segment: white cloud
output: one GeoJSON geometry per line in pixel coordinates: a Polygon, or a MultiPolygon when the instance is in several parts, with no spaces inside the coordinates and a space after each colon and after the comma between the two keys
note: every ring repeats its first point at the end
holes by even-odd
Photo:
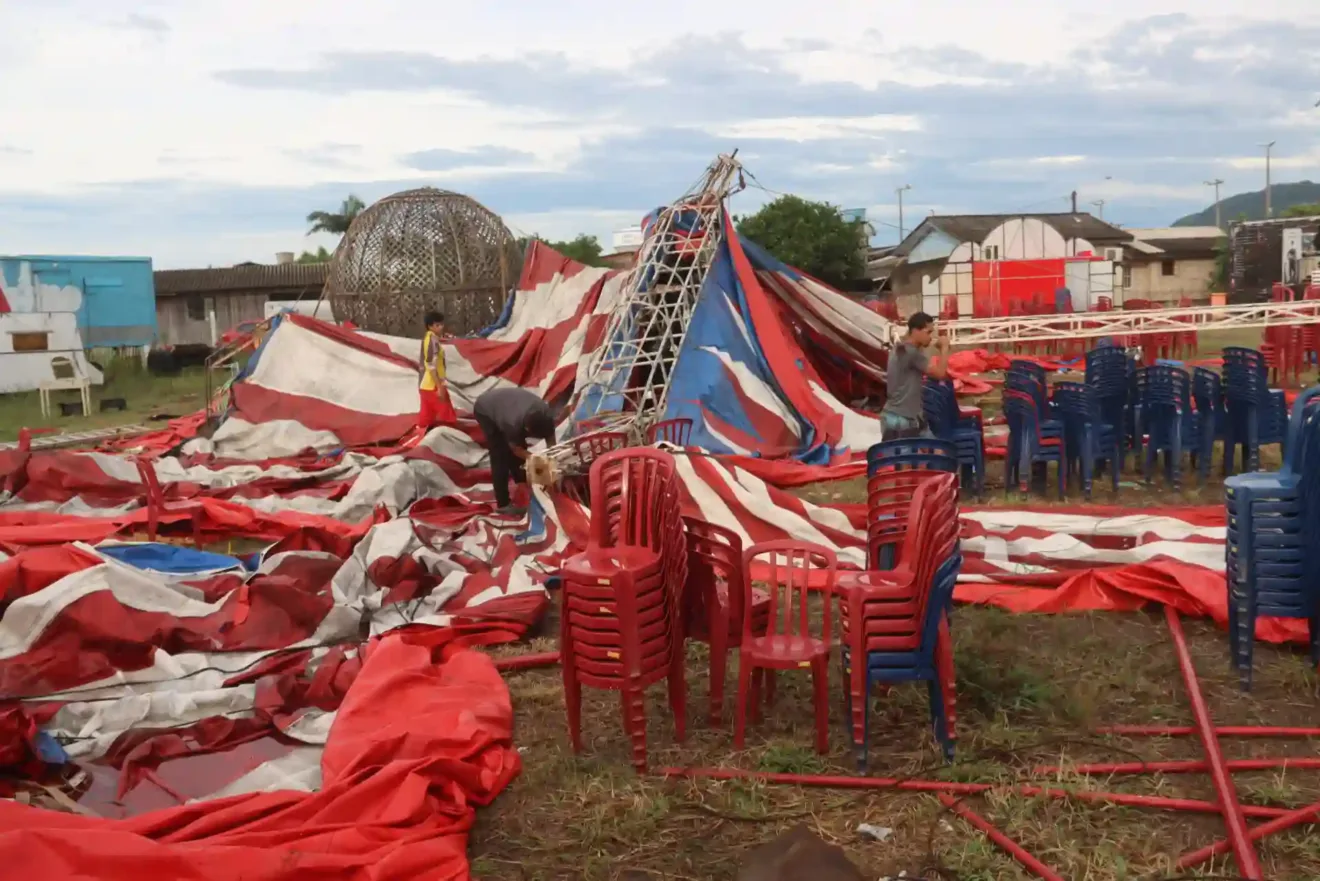
{"type": "Polygon", "coordinates": [[[876,137],[888,132],[912,132],[921,130],[920,118],[908,115],[879,115],[867,117],[836,118],[822,117],[797,117],[751,120],[732,123],[715,131],[718,136],[733,138],[785,140],[799,142],[836,139],[848,137],[876,137]]]}

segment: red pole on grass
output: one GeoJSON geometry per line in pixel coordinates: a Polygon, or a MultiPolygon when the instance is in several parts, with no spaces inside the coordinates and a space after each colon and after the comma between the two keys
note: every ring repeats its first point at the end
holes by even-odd
{"type": "Polygon", "coordinates": [[[504,672],[519,671],[556,666],[560,661],[560,653],[556,651],[549,651],[496,658],[494,664],[497,670],[504,672]]]}
{"type": "MultiPolygon", "coordinates": [[[[1224,726],[1214,729],[1218,737],[1262,737],[1299,738],[1320,737],[1320,728],[1261,726],[1224,726]]],[[[1165,737],[1190,736],[1198,733],[1196,728],[1189,726],[1130,725],[1114,725],[1095,729],[1094,733],[1107,735],[1165,737]]]]}
{"type": "Polygon", "coordinates": [[[1045,881],[1063,881],[1062,877],[1046,866],[1021,846],[980,815],[947,794],[939,794],[938,798],[948,809],[982,832],[1010,856],[1026,869],[1045,881]]]}
{"type": "MultiPolygon", "coordinates": [[[[1013,793],[1027,797],[1040,797],[1142,808],[1216,814],[1221,813],[1217,803],[1202,800],[1092,791],[1072,791],[1027,785],[1009,785],[886,778],[839,776],[748,771],[724,768],[661,768],[654,772],[660,776],[673,779],[747,780],[773,784],[856,790],[895,790],[966,795],[976,795],[994,790],[1013,793]]],[[[1288,812],[1279,808],[1247,806],[1243,811],[1248,816],[1271,819],[1284,816],[1288,812]]]]}
{"type": "MultiPolygon", "coordinates": [[[[1255,841],[1299,825],[1320,819],[1320,802],[1291,811],[1275,819],[1252,828],[1249,832],[1249,839],[1255,841]]],[[[1180,858],[1175,867],[1180,871],[1203,863],[1218,855],[1228,852],[1232,848],[1228,840],[1221,840],[1211,845],[1188,853],[1180,858]]]]}
{"type": "Polygon", "coordinates": [[[1240,872],[1250,881],[1262,881],[1262,869],[1257,855],[1250,841],[1242,809],[1215,732],[1213,722],[1203,696],[1178,613],[1167,604],[1164,608],[1166,620],[1178,659],[1194,718],[1218,796],[1231,848],[1240,872]]]}
{"type": "MultiPolygon", "coordinates": [[[[1033,769],[1032,773],[1038,775],[1072,773],[1085,775],[1098,774],[1187,773],[1204,772],[1210,767],[1206,761],[1157,761],[1153,762],[1097,763],[1080,764],[1070,768],[1062,766],[1040,766],[1033,769]]],[[[1228,771],[1254,771],[1278,769],[1312,770],[1320,769],[1320,758],[1262,758],[1261,759],[1229,760],[1224,763],[1228,771]]]]}

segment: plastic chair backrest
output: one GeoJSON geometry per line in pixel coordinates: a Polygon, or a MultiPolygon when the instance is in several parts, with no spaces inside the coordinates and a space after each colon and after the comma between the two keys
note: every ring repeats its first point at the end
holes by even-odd
{"type": "Polygon", "coordinates": [[[1181,413],[1191,412],[1191,400],[1190,391],[1191,383],[1189,374],[1184,369],[1163,365],[1138,368],[1136,379],[1138,401],[1144,407],[1174,407],[1181,413]]]}
{"type": "Polygon", "coordinates": [[[659,421],[648,427],[646,434],[648,444],[654,444],[664,442],[677,446],[684,447],[689,444],[693,423],[693,419],[681,417],[659,421]]]}
{"type": "Polygon", "coordinates": [[[1034,448],[1038,447],[1041,438],[1040,429],[1040,417],[1035,398],[1027,392],[1005,389],[1003,406],[1008,421],[1011,434],[1025,436],[1034,448]]]}
{"type": "Polygon", "coordinates": [[[957,445],[950,441],[932,438],[912,438],[883,441],[873,445],[867,450],[868,475],[872,474],[885,460],[896,457],[914,455],[931,455],[948,457],[957,460],[957,445]]]}
{"type": "Polygon", "coordinates": [[[1207,368],[1195,367],[1192,376],[1192,396],[1197,412],[1212,415],[1222,408],[1222,382],[1220,376],[1207,368]]]}
{"type": "Polygon", "coordinates": [[[662,522],[675,503],[677,491],[674,459],[669,453],[651,448],[630,448],[606,453],[592,463],[589,476],[591,503],[591,540],[596,546],[637,545],[664,553],[675,537],[666,535],[666,526],[672,530],[682,525],[662,522]]]}
{"type": "Polygon", "coordinates": [[[708,611],[705,607],[706,598],[715,592],[720,581],[726,585],[730,621],[741,622],[744,599],[742,588],[743,547],[741,538],[736,532],[694,517],[686,516],[682,518],[686,540],[688,560],[686,583],[689,603],[687,614],[704,617],[708,611]]]}
{"type": "Polygon", "coordinates": [[[813,543],[790,540],[779,540],[754,544],[743,553],[744,588],[743,635],[745,645],[753,636],[782,634],[810,636],[810,622],[809,593],[814,590],[825,595],[821,638],[828,643],[832,638],[831,600],[837,577],[837,556],[833,550],[813,543]],[[751,601],[752,573],[754,563],[761,558],[766,558],[767,574],[763,581],[769,597],[769,612],[766,634],[755,634],[752,630],[751,601]],[[813,570],[821,573],[821,583],[813,587],[810,583],[813,570]]]}
{"type": "Polygon", "coordinates": [[[1309,388],[1299,394],[1294,403],[1288,426],[1286,452],[1280,473],[1302,473],[1307,453],[1304,442],[1307,438],[1308,430],[1320,417],[1320,385],[1309,388]]]}
{"type": "Polygon", "coordinates": [[[592,433],[573,438],[572,442],[576,453],[583,463],[589,466],[600,456],[610,452],[625,449],[628,445],[628,436],[626,432],[616,431],[598,431],[592,433]]]}

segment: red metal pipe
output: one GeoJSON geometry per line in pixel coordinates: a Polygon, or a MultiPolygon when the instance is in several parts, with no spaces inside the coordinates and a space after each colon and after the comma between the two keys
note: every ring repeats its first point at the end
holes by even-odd
{"type": "MultiPolygon", "coordinates": [[[[1072,767],[1054,766],[1038,766],[1032,770],[1032,774],[1045,775],[1062,773],[1091,774],[1193,773],[1207,771],[1210,766],[1206,761],[1154,761],[1156,762],[1100,763],[1080,764],[1072,767]]],[[[1254,771],[1287,768],[1302,770],[1320,769],[1320,758],[1264,758],[1263,759],[1229,760],[1224,763],[1228,771],[1254,771]]]]}
{"type": "MultiPolygon", "coordinates": [[[[1252,828],[1249,832],[1249,839],[1255,841],[1299,825],[1320,819],[1320,802],[1291,811],[1275,819],[1252,828]]],[[[1183,855],[1176,864],[1176,869],[1183,870],[1198,865],[1230,850],[1232,845],[1226,840],[1221,840],[1211,845],[1183,855]]]]}
{"type": "MultiPolygon", "coordinates": [[[[1201,800],[1120,793],[1081,791],[1076,792],[1028,785],[1010,785],[937,781],[910,779],[838,776],[747,771],[724,768],[660,768],[655,773],[666,778],[728,780],[750,780],[773,784],[859,790],[880,789],[972,795],[998,790],[1029,797],[1041,797],[1154,809],[1217,814],[1221,811],[1216,803],[1201,800]]],[[[1285,815],[1287,811],[1279,808],[1247,806],[1243,810],[1248,816],[1272,819],[1285,815]]]]}
{"type": "MultiPolygon", "coordinates": [[[[1266,737],[1297,738],[1320,737],[1320,728],[1260,726],[1225,726],[1214,729],[1218,737],[1266,737]]],[[[1169,737],[1197,735],[1197,729],[1191,726],[1123,725],[1114,725],[1095,729],[1094,733],[1100,734],[1132,736],[1169,737]]]]}
{"type": "Polygon", "coordinates": [[[1063,881],[1062,877],[1046,866],[1026,850],[981,816],[949,795],[940,793],[937,797],[948,809],[982,832],[1023,867],[1045,881],[1063,881]]]}
{"type": "Polygon", "coordinates": [[[496,669],[504,672],[543,668],[557,665],[560,661],[560,654],[557,650],[537,653],[532,653],[496,658],[494,662],[496,669]]]}
{"type": "Polygon", "coordinates": [[[1262,881],[1262,869],[1257,855],[1248,837],[1246,824],[1236,791],[1215,733],[1213,722],[1203,696],[1178,613],[1167,604],[1164,608],[1166,620],[1178,659],[1193,714],[1219,800],[1232,851],[1241,874],[1250,881],[1262,881]]]}

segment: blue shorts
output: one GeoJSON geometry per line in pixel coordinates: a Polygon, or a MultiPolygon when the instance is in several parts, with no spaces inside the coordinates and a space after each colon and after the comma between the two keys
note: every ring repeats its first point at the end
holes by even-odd
{"type": "Polygon", "coordinates": [[[889,440],[919,438],[932,438],[933,434],[924,418],[910,418],[887,411],[882,411],[880,419],[882,430],[882,440],[889,440]]]}

